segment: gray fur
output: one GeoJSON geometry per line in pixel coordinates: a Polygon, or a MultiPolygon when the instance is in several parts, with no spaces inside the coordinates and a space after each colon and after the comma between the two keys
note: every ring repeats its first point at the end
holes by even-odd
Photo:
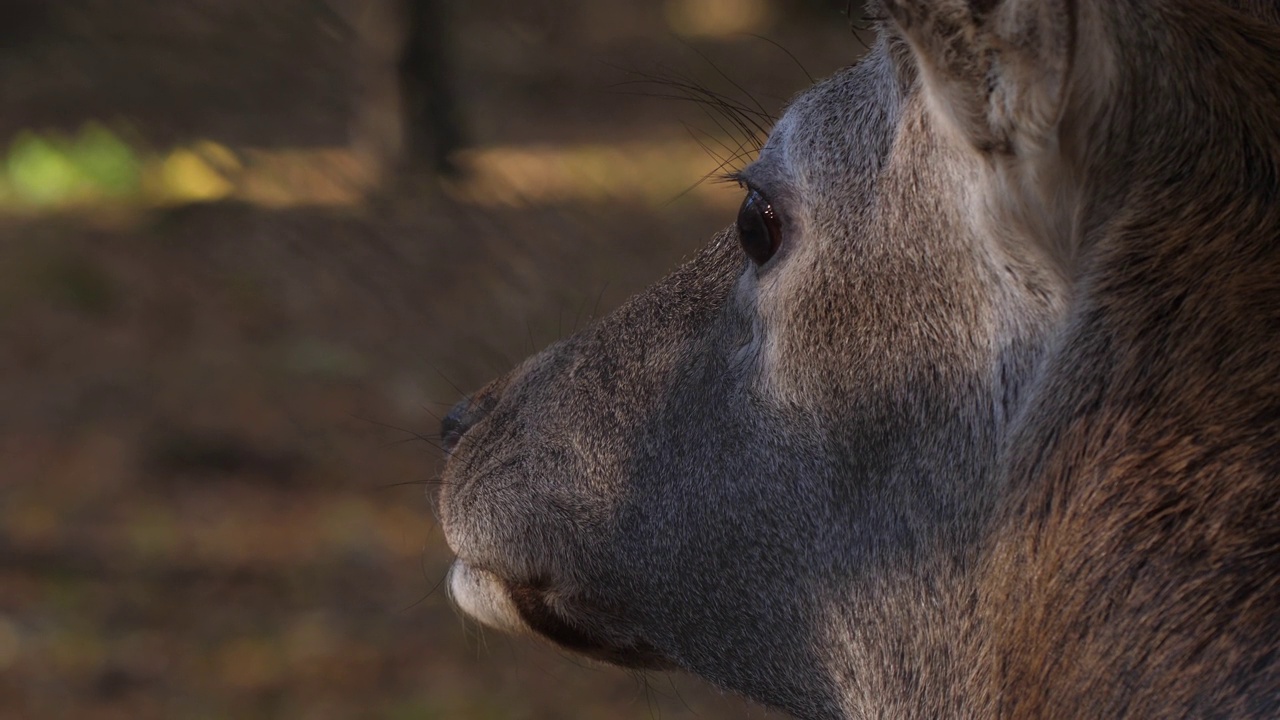
{"type": "MultiPolygon", "coordinates": [[[[625,665],[685,669],[801,717],[1114,717],[1269,716],[1280,710],[1280,530],[1277,435],[1280,425],[1280,100],[1280,34],[1243,14],[1207,0],[886,0],[890,21],[870,57],[796,98],[745,176],[784,216],[784,246],[765,267],[751,265],[728,230],[685,266],[602,321],[538,354],[459,405],[445,427],[453,449],[439,499],[446,537],[459,558],[454,593],[488,586],[495,616],[592,657],[625,665]]],[[[1245,11],[1274,20],[1274,5],[1239,2],[1245,11]]]]}

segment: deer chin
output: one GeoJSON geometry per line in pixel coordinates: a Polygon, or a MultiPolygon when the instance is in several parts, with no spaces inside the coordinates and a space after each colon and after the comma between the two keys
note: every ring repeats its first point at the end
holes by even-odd
{"type": "Polygon", "coordinates": [[[625,625],[609,615],[584,603],[572,601],[545,581],[510,582],[487,570],[476,568],[458,558],[450,569],[448,585],[454,602],[464,613],[485,625],[505,632],[536,635],[570,651],[603,662],[633,669],[674,670],[678,667],[654,646],[624,629],[625,625]]]}

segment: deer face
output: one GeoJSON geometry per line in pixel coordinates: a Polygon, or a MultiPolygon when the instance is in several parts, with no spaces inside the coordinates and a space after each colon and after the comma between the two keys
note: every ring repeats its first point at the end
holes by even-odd
{"type": "Polygon", "coordinates": [[[1023,377],[1060,302],[1058,282],[1037,261],[985,236],[976,217],[984,175],[981,157],[944,140],[921,98],[921,82],[901,41],[883,40],[866,59],[796,98],[755,162],[739,174],[747,198],[736,222],[687,264],[597,323],[532,357],[457,406],[443,428],[451,451],[439,501],[446,538],[458,557],[448,583],[460,609],[489,626],[535,634],[584,655],[624,666],[684,669],[808,717],[835,715],[840,702],[835,675],[881,654],[910,652],[899,636],[904,617],[928,605],[937,577],[964,569],[989,514],[993,494],[991,466],[1023,377]]]}

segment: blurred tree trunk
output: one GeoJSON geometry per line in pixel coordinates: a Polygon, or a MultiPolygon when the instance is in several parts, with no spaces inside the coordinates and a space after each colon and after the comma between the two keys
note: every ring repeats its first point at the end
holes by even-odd
{"type": "Polygon", "coordinates": [[[448,0],[406,0],[407,39],[397,67],[400,84],[404,133],[405,159],[412,168],[430,170],[439,175],[454,176],[459,172],[452,155],[463,145],[464,139],[459,117],[457,96],[451,81],[452,27],[448,17],[450,9],[448,0]]]}
{"type": "Polygon", "coordinates": [[[355,39],[356,80],[352,138],[354,148],[373,162],[380,176],[406,172],[454,176],[458,171],[453,154],[462,147],[464,135],[452,73],[452,24],[449,20],[449,0],[358,0],[346,5],[355,39]]]}

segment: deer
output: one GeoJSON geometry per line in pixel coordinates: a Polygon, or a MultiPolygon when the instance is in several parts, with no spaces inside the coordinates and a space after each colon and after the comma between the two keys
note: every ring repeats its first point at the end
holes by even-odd
{"type": "Polygon", "coordinates": [[[672,274],[570,337],[557,341],[458,403],[440,426],[448,457],[435,501],[453,561],[447,588],[462,613],[491,628],[532,635],[581,656],[627,668],[684,671],[800,718],[1092,718],[1277,717],[1280,701],[1280,11],[1262,0],[882,0],[868,4],[879,38],[863,59],[793,98],[753,162],[734,174],[745,196],[735,222],[672,274]]]}

